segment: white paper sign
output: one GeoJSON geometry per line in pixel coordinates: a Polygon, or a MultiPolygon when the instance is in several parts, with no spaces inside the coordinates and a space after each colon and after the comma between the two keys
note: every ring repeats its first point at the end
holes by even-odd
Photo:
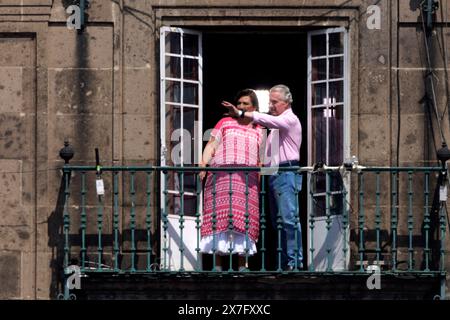
{"type": "Polygon", "coordinates": [[[97,195],[104,195],[104,184],[102,179],[97,179],[96,182],[96,187],[97,195]]]}
{"type": "Polygon", "coordinates": [[[440,201],[447,201],[447,186],[441,186],[440,189],[440,201]]]}

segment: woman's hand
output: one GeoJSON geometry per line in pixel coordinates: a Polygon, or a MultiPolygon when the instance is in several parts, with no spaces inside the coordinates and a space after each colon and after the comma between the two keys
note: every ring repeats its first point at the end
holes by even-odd
{"type": "Polygon", "coordinates": [[[221,105],[225,107],[229,110],[228,111],[229,116],[234,117],[238,117],[239,115],[239,109],[234,106],[234,105],[229,102],[225,101],[222,101],[221,105]]]}
{"type": "MultiPolygon", "coordinates": [[[[199,174],[200,181],[202,181],[204,178],[206,174],[206,171],[200,171],[199,174]]],[[[206,164],[202,162],[200,162],[199,165],[199,167],[206,167],[206,164]]]]}

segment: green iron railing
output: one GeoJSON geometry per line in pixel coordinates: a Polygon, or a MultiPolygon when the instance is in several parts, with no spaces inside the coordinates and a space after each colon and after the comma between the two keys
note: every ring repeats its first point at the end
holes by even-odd
{"type": "MultiPolygon", "coordinates": [[[[227,172],[230,178],[229,195],[228,231],[233,231],[232,172],[244,171],[246,184],[245,195],[247,200],[249,195],[249,172],[261,172],[261,168],[216,168],[143,166],[139,167],[101,167],[101,177],[105,183],[105,195],[96,195],[94,180],[99,178],[97,166],[64,166],[64,207],[63,216],[64,268],[77,261],[82,273],[96,272],[109,273],[195,273],[232,274],[239,272],[233,264],[233,256],[231,247],[227,261],[228,267],[221,271],[215,269],[217,254],[213,248],[212,261],[208,263],[199,250],[202,203],[202,183],[198,174],[202,171],[211,171],[213,182],[212,195],[216,195],[215,184],[217,172],[227,172]]],[[[278,171],[291,171],[303,176],[304,187],[297,198],[296,224],[302,222],[304,267],[298,266],[287,274],[365,274],[368,265],[378,265],[381,274],[411,274],[446,277],[445,255],[446,217],[443,202],[436,198],[436,187],[441,168],[431,167],[362,167],[358,170],[346,171],[341,168],[329,168],[313,171],[311,167],[278,168],[278,171]]],[[[269,274],[286,273],[281,266],[281,239],[282,221],[279,214],[274,227],[269,223],[267,175],[260,175],[260,233],[257,245],[258,253],[251,258],[246,247],[245,261],[249,268],[245,272],[255,274],[269,274]]],[[[245,218],[245,239],[249,237],[249,218],[247,201],[245,218]]],[[[217,217],[214,211],[212,222],[213,231],[216,227],[217,217]]]]}

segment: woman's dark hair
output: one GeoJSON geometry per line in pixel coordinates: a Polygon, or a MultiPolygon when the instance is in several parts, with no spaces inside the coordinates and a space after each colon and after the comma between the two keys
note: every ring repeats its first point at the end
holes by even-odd
{"type": "Polygon", "coordinates": [[[256,94],[254,90],[252,89],[245,89],[240,91],[239,91],[236,96],[235,101],[237,102],[241,97],[246,96],[250,97],[251,102],[254,107],[255,105],[256,111],[259,111],[259,102],[256,94]]]}

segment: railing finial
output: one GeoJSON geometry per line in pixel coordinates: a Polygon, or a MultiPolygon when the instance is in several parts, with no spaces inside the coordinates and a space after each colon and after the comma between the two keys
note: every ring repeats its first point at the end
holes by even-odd
{"type": "Polygon", "coordinates": [[[441,162],[443,168],[445,168],[445,165],[446,161],[450,159],[450,151],[447,146],[446,142],[444,141],[442,144],[442,148],[437,151],[437,157],[440,162],[441,162]]]}
{"type": "Polygon", "coordinates": [[[61,149],[60,150],[59,154],[61,158],[65,161],[65,164],[69,164],[70,159],[72,159],[74,155],[74,151],[72,147],[69,144],[69,143],[68,139],[65,139],[64,143],[64,147],[61,149]]]}

